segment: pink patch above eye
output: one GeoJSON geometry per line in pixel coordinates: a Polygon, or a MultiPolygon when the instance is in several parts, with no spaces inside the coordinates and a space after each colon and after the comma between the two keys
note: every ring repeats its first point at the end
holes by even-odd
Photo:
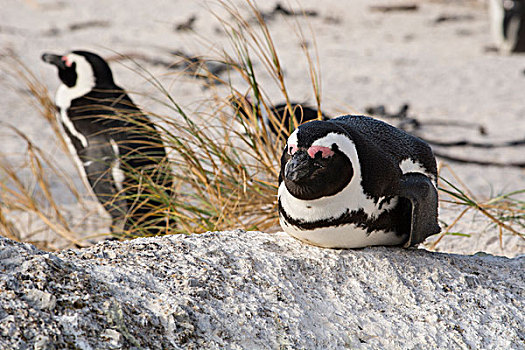
{"type": "Polygon", "coordinates": [[[308,154],[311,158],[315,158],[315,155],[319,152],[323,153],[322,154],[322,158],[326,158],[330,157],[334,155],[334,151],[331,148],[322,146],[312,146],[307,150],[308,154]]]}
{"type": "Polygon", "coordinates": [[[297,153],[298,148],[297,145],[291,144],[289,145],[288,146],[288,154],[293,155],[296,151],[297,153]]]}
{"type": "Polygon", "coordinates": [[[64,61],[66,66],[68,67],[72,67],[71,66],[73,62],[66,56],[62,56],[62,61],[64,61]]]}

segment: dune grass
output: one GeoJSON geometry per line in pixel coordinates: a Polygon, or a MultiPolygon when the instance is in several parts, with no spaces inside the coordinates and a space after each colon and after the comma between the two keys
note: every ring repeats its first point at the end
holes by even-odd
{"type": "MultiPolygon", "coordinates": [[[[199,111],[186,110],[160,81],[132,58],[132,68],[139,78],[153,85],[159,94],[154,101],[168,108],[171,113],[163,115],[145,112],[151,117],[160,133],[169,156],[154,173],[133,173],[133,169],[128,170],[137,180],[135,202],[156,205],[150,209],[151,215],[162,215],[166,219],[161,223],[155,221],[159,234],[184,234],[240,228],[265,231],[278,229],[277,204],[277,179],[280,167],[280,159],[286,136],[298,125],[281,63],[270,31],[255,4],[247,0],[245,10],[227,1],[217,1],[222,12],[226,11],[227,17],[215,16],[229,40],[230,49],[218,49],[207,59],[223,63],[230,68],[226,78],[214,75],[204,67],[200,74],[207,76],[208,94],[199,111]],[[272,113],[272,103],[265,89],[276,89],[287,105],[287,113],[293,118],[288,131],[272,113]],[[256,115],[263,110],[276,130],[281,130],[281,138],[273,138],[264,123],[260,123],[256,115]],[[248,118],[238,118],[232,103],[246,107],[248,118]],[[270,76],[274,86],[260,86],[260,75],[270,76]],[[230,78],[234,74],[241,77],[242,84],[234,84],[230,78]],[[169,183],[157,180],[158,175],[168,179],[169,183]],[[251,106],[246,103],[248,97],[251,101],[251,106]]],[[[31,238],[40,232],[26,233],[22,236],[11,219],[13,212],[28,212],[58,237],[68,243],[63,246],[83,246],[90,243],[63,216],[63,210],[53,197],[49,180],[51,176],[72,194],[82,204],[85,200],[62,169],[54,165],[52,158],[19,130],[13,127],[13,131],[27,144],[26,162],[15,168],[6,157],[0,157],[0,232],[9,238],[34,242],[31,238]],[[31,176],[29,180],[20,175],[20,168],[30,169],[31,176]]],[[[451,223],[442,223],[443,232],[430,248],[435,249],[444,235],[468,236],[468,233],[452,231],[468,211],[478,211],[494,226],[502,244],[502,233],[509,232],[524,238],[525,203],[515,198],[525,190],[499,195],[483,201],[476,199],[458,177],[452,180],[440,178],[440,204],[458,206],[458,215],[451,223]]],[[[44,84],[15,57],[17,69],[14,74],[23,80],[30,93],[35,109],[51,126],[64,151],[69,154],[55,118],[55,107],[44,84]]],[[[303,58],[307,61],[312,92],[321,118],[321,79],[318,56],[303,45],[303,58]]],[[[106,232],[118,238],[148,236],[151,223],[147,219],[135,221],[129,232],[106,232]]],[[[295,32],[300,42],[305,42],[301,27],[295,22],[295,32]]],[[[40,246],[46,249],[56,249],[55,244],[40,242],[40,246]]]]}
{"type": "MultiPolygon", "coordinates": [[[[215,56],[209,59],[225,64],[230,70],[228,76],[235,74],[241,77],[242,87],[238,88],[230,81],[215,75],[203,66],[200,72],[207,78],[210,97],[205,103],[207,110],[198,113],[185,111],[157,79],[135,62],[133,69],[154,85],[164,99],[156,100],[173,110],[173,115],[153,115],[162,131],[164,141],[170,155],[170,163],[175,181],[175,194],[167,205],[165,212],[174,224],[167,232],[172,233],[201,232],[242,227],[251,230],[270,230],[278,227],[276,197],[280,158],[285,140],[290,132],[298,125],[288,92],[280,60],[270,32],[260,12],[251,1],[246,1],[248,14],[243,14],[241,9],[226,1],[219,1],[220,8],[227,11],[229,19],[225,20],[219,16],[215,16],[229,40],[231,50],[215,50],[215,56]],[[272,103],[258,81],[261,74],[269,75],[287,105],[287,114],[292,117],[291,129],[287,130],[271,111],[272,103]],[[260,122],[257,115],[259,110],[264,110],[276,130],[281,130],[282,138],[272,138],[266,124],[260,122]],[[245,104],[248,118],[240,118],[232,107],[232,101],[243,106],[248,95],[252,100],[252,109],[245,104]],[[256,19],[249,22],[248,17],[256,19]]],[[[312,88],[319,107],[321,102],[318,71],[310,52],[304,47],[304,56],[309,65],[312,88]]],[[[141,235],[140,228],[133,233],[141,235]]]]}
{"type": "Polygon", "coordinates": [[[504,233],[515,235],[525,240],[525,201],[521,199],[525,193],[525,189],[489,196],[484,199],[480,199],[471,192],[468,187],[455,173],[449,165],[445,165],[453,179],[447,179],[442,176],[439,177],[439,185],[440,205],[444,206],[447,205],[457,209],[457,215],[450,223],[442,222],[442,231],[436,240],[429,244],[429,249],[435,249],[445,235],[451,235],[476,238],[475,236],[464,232],[453,231],[456,226],[465,216],[468,212],[475,212],[482,215],[482,219],[486,222],[490,229],[497,231],[497,233],[501,249],[504,249],[503,238],[504,233]]]}
{"type": "Polygon", "coordinates": [[[24,135],[18,131],[17,133],[26,141],[26,159],[16,167],[4,155],[0,156],[0,231],[9,238],[28,241],[42,247],[49,249],[55,248],[55,239],[51,238],[45,242],[41,240],[36,240],[32,238],[40,233],[41,225],[33,232],[25,232],[23,237],[12,220],[22,212],[30,213],[46,227],[59,237],[67,242],[67,246],[73,245],[78,247],[85,245],[74,231],[74,227],[66,220],[59,205],[56,201],[50,187],[50,178],[53,177],[53,181],[62,183],[67,190],[82,202],[82,197],[72,184],[68,175],[64,174],[60,168],[54,166],[54,162],[40,149],[24,135]],[[24,167],[29,169],[32,176],[28,178],[22,175],[24,167]]]}

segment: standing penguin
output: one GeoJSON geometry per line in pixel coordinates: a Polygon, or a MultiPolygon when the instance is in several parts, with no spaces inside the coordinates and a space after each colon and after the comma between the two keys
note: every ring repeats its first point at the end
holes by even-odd
{"type": "Polygon", "coordinates": [[[421,140],[379,120],[363,116],[343,116],[327,121],[314,121],[302,125],[290,135],[281,159],[281,169],[279,179],[278,202],[280,222],[284,231],[304,242],[323,247],[338,248],[355,248],[376,245],[403,245],[407,247],[422,243],[428,236],[441,232],[437,222],[438,208],[436,161],[429,146],[421,140]]]}
{"type": "Polygon", "coordinates": [[[489,10],[491,29],[493,38],[500,51],[504,53],[525,52],[525,0],[489,0],[489,10]]]}
{"type": "Polygon", "coordinates": [[[166,170],[158,166],[164,161],[166,154],[160,136],[149,118],[140,111],[123,89],[115,84],[110,67],[99,55],[84,51],[73,51],[65,55],[43,54],[42,60],[56,66],[62,83],[57,90],[55,101],[59,113],[58,118],[66,141],[86,184],[91,188],[100,202],[113,218],[112,230],[118,232],[122,229],[129,231],[135,225],[147,226],[149,234],[155,234],[160,231],[163,219],[160,209],[161,204],[146,194],[148,186],[142,186],[146,182],[152,182],[169,190],[170,180],[166,170]]]}

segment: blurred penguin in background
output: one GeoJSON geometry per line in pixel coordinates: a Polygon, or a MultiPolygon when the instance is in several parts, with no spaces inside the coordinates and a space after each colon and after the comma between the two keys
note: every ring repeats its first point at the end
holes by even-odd
{"type": "Polygon", "coordinates": [[[301,103],[291,102],[290,106],[294,114],[293,117],[288,109],[288,105],[284,103],[269,107],[270,114],[264,106],[254,105],[249,98],[243,96],[239,97],[230,97],[230,104],[242,121],[249,121],[252,114],[261,128],[264,127],[272,137],[281,138],[285,140],[290,132],[295,128],[291,118],[295,117],[298,126],[306,122],[314,120],[328,120],[329,118],[322,113],[318,113],[317,109],[301,103]]]}
{"type": "Polygon", "coordinates": [[[55,99],[61,130],[85,183],[112,218],[112,231],[117,234],[123,231],[130,235],[159,234],[166,228],[167,223],[162,208],[166,206],[159,193],[168,194],[171,186],[169,171],[165,166],[166,154],[160,135],[151,121],[133,102],[123,89],[115,84],[111,70],[106,61],[96,54],[85,51],[73,51],[64,55],[46,53],[42,56],[42,60],[57,67],[61,84],[58,88],[55,99]]]}
{"type": "Polygon", "coordinates": [[[523,0],[489,0],[489,10],[492,36],[499,50],[504,53],[512,53],[525,52],[525,4],[523,0]]]}

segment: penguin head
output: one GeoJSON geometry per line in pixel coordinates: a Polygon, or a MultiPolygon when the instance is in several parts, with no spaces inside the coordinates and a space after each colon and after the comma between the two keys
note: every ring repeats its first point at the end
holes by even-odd
{"type": "Polygon", "coordinates": [[[328,121],[313,121],[302,125],[290,135],[281,159],[281,167],[280,178],[284,183],[287,189],[295,198],[303,200],[312,200],[337,194],[349,184],[354,175],[354,171],[351,158],[352,150],[355,154],[355,146],[342,128],[336,124],[328,121]]]}
{"type": "Polygon", "coordinates": [[[78,88],[85,89],[89,87],[88,91],[96,87],[102,88],[114,86],[113,76],[108,64],[99,56],[93,53],[85,51],[73,51],[64,55],[58,55],[50,53],[45,53],[41,56],[43,61],[54,65],[58,68],[59,77],[63,84],[70,88],[78,88]]]}

